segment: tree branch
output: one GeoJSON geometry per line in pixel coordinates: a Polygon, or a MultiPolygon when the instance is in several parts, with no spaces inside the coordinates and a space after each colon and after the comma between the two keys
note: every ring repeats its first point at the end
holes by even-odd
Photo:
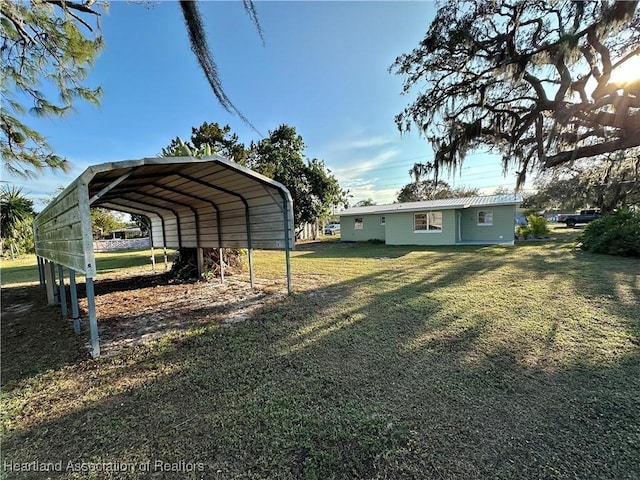
{"type": "Polygon", "coordinates": [[[57,6],[65,10],[67,9],[71,9],[86,13],[92,14],[100,17],[101,14],[88,6],[88,5],[71,1],[65,0],[44,0],[46,3],[57,6]]]}
{"type": "Polygon", "coordinates": [[[569,161],[596,156],[607,153],[640,146],[640,131],[636,131],[635,133],[616,140],[577,148],[573,150],[563,152],[547,157],[544,163],[544,168],[548,168],[555,167],[569,161]]]}

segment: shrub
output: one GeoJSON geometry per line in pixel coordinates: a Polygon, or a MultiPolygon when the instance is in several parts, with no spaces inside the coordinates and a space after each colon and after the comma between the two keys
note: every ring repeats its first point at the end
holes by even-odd
{"type": "Polygon", "coordinates": [[[9,254],[13,259],[16,255],[18,256],[35,252],[34,246],[34,242],[31,224],[32,218],[28,217],[27,219],[18,222],[8,231],[3,231],[3,237],[0,243],[3,256],[9,254]]]}
{"type": "Polygon", "coordinates": [[[632,213],[628,209],[624,209],[617,212],[608,214],[588,224],[579,239],[582,249],[596,253],[602,253],[612,255],[640,257],[640,212],[632,213]]]}
{"type": "Polygon", "coordinates": [[[517,232],[519,237],[528,238],[532,237],[535,238],[541,238],[545,237],[550,234],[550,230],[546,219],[533,214],[532,214],[527,217],[527,225],[518,227],[517,232]]]}

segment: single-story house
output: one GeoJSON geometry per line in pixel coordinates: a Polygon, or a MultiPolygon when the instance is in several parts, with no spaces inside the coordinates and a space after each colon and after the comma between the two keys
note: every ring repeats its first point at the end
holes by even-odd
{"type": "Polygon", "coordinates": [[[112,239],[129,239],[142,237],[142,230],[138,227],[126,227],[123,228],[112,230],[109,233],[105,238],[112,239]]]}
{"type": "Polygon", "coordinates": [[[445,245],[468,244],[513,244],[516,211],[523,199],[520,194],[497,195],[466,197],[351,208],[340,212],[341,241],[357,241],[380,240],[390,245],[445,245]]]}

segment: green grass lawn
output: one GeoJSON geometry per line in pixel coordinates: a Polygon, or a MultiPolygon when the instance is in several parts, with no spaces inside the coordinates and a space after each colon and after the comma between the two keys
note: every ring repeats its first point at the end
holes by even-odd
{"type": "MultiPolygon", "coordinates": [[[[80,359],[70,326],[56,319],[57,310],[42,321],[43,338],[33,356],[46,356],[49,349],[69,357],[46,370],[9,379],[2,388],[3,462],[65,462],[62,473],[5,472],[12,478],[62,478],[427,479],[640,479],[640,260],[584,253],[565,240],[576,232],[558,228],[555,241],[523,243],[512,247],[400,247],[370,244],[345,244],[333,241],[303,245],[291,255],[295,295],[267,303],[255,319],[229,328],[214,324],[167,337],[150,345],[133,348],[118,356],[93,360],[80,359]],[[74,472],[66,462],[88,465],[132,463],[127,472],[74,472]],[[166,472],[161,462],[171,463],[182,472],[166,472]],[[58,332],[53,343],[51,329],[58,332]]],[[[285,290],[283,252],[255,252],[255,272],[259,285],[285,290]]],[[[11,358],[3,358],[2,368],[17,370],[11,358]]]]}
{"type": "MultiPolygon", "coordinates": [[[[132,274],[151,273],[151,250],[126,250],[128,251],[108,252],[95,254],[98,273],[109,273],[118,270],[126,269],[132,274]]],[[[0,264],[0,276],[3,285],[8,285],[34,283],[39,281],[36,259],[35,255],[26,255],[17,259],[13,260],[3,258],[0,264]]],[[[156,248],[155,252],[157,272],[164,271],[164,262],[162,250],[156,248]]],[[[175,250],[168,250],[169,262],[169,268],[175,254],[175,250]]],[[[65,270],[65,276],[69,271],[65,270]]]]}

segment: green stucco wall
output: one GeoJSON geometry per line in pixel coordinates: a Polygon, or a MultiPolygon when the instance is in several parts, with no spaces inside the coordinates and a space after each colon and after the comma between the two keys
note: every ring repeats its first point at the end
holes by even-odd
{"type": "Polygon", "coordinates": [[[390,214],[386,216],[386,243],[390,245],[447,245],[456,243],[456,239],[455,210],[441,210],[442,216],[443,227],[441,232],[426,232],[414,233],[414,213],[425,213],[423,212],[406,212],[390,214]]]}
{"type": "Polygon", "coordinates": [[[515,214],[515,205],[507,206],[485,207],[479,208],[472,208],[461,210],[461,222],[462,241],[473,241],[504,242],[513,241],[514,236],[515,214]],[[493,213],[493,226],[478,226],[478,212],[481,210],[491,210],[493,213]]]}
{"type": "Polygon", "coordinates": [[[377,240],[385,240],[385,225],[380,224],[382,216],[385,216],[388,222],[389,216],[387,215],[376,215],[368,215],[346,216],[340,218],[341,231],[340,233],[342,241],[364,241],[376,239],[377,240]],[[363,229],[355,229],[355,218],[363,218],[363,229]]]}
{"type": "Polygon", "coordinates": [[[514,233],[515,204],[506,206],[482,207],[462,209],[434,210],[442,213],[443,230],[439,232],[430,231],[414,233],[414,213],[427,213],[429,210],[418,212],[402,212],[385,214],[386,225],[380,225],[382,215],[378,214],[373,215],[341,216],[341,241],[365,241],[374,239],[383,240],[390,245],[450,245],[467,242],[508,243],[513,241],[514,233]],[[478,225],[478,214],[481,210],[493,212],[493,225],[478,225]],[[363,229],[355,229],[355,218],[363,218],[363,229]]]}

